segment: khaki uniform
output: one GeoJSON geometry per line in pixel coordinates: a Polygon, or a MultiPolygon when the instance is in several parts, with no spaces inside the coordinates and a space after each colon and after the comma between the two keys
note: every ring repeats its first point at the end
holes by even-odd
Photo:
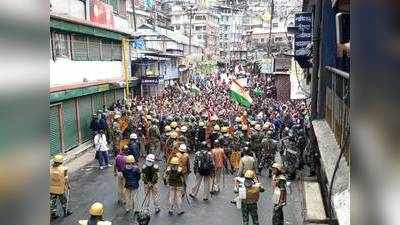
{"type": "Polygon", "coordinates": [[[215,148],[211,151],[214,162],[215,173],[213,178],[214,180],[214,187],[212,187],[212,190],[220,191],[220,183],[223,171],[224,166],[227,159],[225,154],[224,149],[220,148],[215,148]]]}
{"type": "Polygon", "coordinates": [[[64,211],[68,210],[67,209],[67,201],[68,201],[66,193],[68,189],[68,183],[67,168],[61,165],[59,166],[51,166],[49,175],[50,175],[49,180],[50,206],[50,210],[52,215],[56,215],[57,209],[57,200],[59,200],[64,211]]]}
{"type": "Polygon", "coordinates": [[[146,207],[150,206],[150,201],[153,200],[153,202],[155,209],[159,209],[160,207],[159,189],[158,180],[159,166],[155,164],[155,165],[151,166],[143,165],[142,172],[142,177],[144,184],[144,185],[145,194],[147,194],[147,199],[145,203],[146,207]]]}
{"type": "Polygon", "coordinates": [[[250,170],[256,171],[257,166],[254,157],[248,156],[247,157],[246,155],[241,158],[238,172],[238,176],[241,177],[243,176],[245,171],[250,170]]]}
{"type": "Polygon", "coordinates": [[[263,187],[258,183],[257,183],[252,186],[247,188],[246,189],[246,198],[241,200],[242,202],[241,210],[242,210],[243,221],[243,225],[249,225],[249,215],[251,215],[252,219],[254,225],[259,225],[258,216],[258,208],[257,203],[261,194],[259,193],[264,191],[263,187]]]}
{"type": "Polygon", "coordinates": [[[274,205],[273,211],[272,224],[273,225],[283,225],[284,223],[283,207],[282,203],[285,204],[286,202],[286,178],[283,174],[277,175],[279,176],[274,175],[272,179],[273,197],[272,201],[274,205]]]}
{"type": "Polygon", "coordinates": [[[165,172],[164,177],[165,182],[169,185],[169,212],[173,212],[175,208],[179,213],[183,212],[182,207],[182,192],[184,184],[184,179],[181,167],[174,168],[170,166],[168,166],[165,172]]]}

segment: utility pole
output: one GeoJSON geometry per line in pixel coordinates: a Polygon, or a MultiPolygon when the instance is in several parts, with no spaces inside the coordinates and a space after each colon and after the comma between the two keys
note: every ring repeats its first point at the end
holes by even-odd
{"type": "Polygon", "coordinates": [[[271,13],[270,24],[269,34],[268,47],[268,57],[270,57],[271,51],[271,43],[272,27],[272,23],[274,16],[274,0],[271,0],[271,8],[270,15],[271,13]]]}

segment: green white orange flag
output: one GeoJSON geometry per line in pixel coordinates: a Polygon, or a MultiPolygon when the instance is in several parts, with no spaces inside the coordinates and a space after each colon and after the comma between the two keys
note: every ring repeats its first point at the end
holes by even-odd
{"type": "Polygon", "coordinates": [[[251,106],[253,101],[249,94],[249,91],[245,89],[246,83],[247,83],[247,79],[232,79],[231,88],[230,86],[229,94],[232,100],[236,101],[237,102],[241,105],[247,108],[251,108],[249,107],[251,106]]]}

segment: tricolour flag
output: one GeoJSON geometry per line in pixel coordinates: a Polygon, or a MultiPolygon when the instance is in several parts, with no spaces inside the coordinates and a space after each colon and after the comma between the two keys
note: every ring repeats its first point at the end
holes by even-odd
{"type": "Polygon", "coordinates": [[[237,102],[241,105],[247,108],[251,108],[249,107],[251,106],[253,101],[249,94],[249,91],[245,90],[246,83],[245,82],[243,79],[233,79],[231,85],[229,92],[231,99],[237,102]]]}

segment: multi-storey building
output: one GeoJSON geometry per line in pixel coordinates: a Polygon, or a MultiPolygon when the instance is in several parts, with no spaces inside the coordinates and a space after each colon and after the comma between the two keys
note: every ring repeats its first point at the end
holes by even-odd
{"type": "MultiPolygon", "coordinates": [[[[129,11],[126,7],[126,0],[50,0],[50,49],[51,53],[50,64],[50,82],[49,99],[50,103],[49,122],[49,129],[50,155],[68,151],[81,144],[93,138],[89,128],[92,114],[109,106],[115,101],[124,99],[124,68],[130,64],[123,62],[123,54],[128,46],[122,40],[130,37],[132,25],[129,19],[129,11]]],[[[135,78],[131,83],[134,87],[138,86],[135,78]]]]}
{"type": "Polygon", "coordinates": [[[243,28],[242,23],[243,11],[231,6],[223,5],[216,5],[214,8],[218,11],[219,19],[219,44],[220,56],[221,60],[226,62],[234,60],[240,60],[245,53],[245,41],[243,38],[243,28]]]}
{"type": "Polygon", "coordinates": [[[191,39],[203,45],[204,45],[204,56],[211,57],[218,57],[219,53],[218,48],[218,33],[219,31],[218,16],[213,9],[209,8],[205,8],[200,6],[196,6],[190,10],[186,5],[176,4],[171,7],[171,25],[175,31],[179,32],[187,36],[191,37],[191,39]]]}

